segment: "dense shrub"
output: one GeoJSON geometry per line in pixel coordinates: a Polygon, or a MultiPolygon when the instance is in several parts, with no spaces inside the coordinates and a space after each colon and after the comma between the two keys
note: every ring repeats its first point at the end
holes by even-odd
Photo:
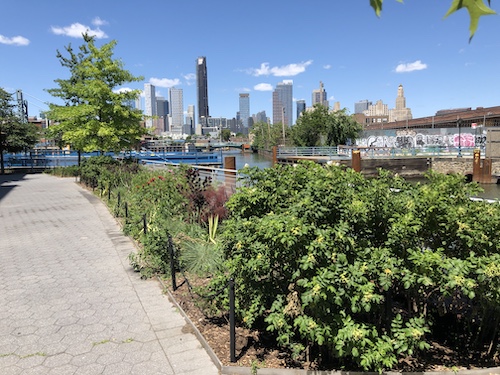
{"type": "MultiPolygon", "coordinates": [[[[225,269],[211,285],[215,291],[232,276],[237,286],[237,314],[248,326],[271,332],[278,344],[293,351],[297,357],[307,361],[335,359],[338,366],[380,371],[395,367],[399,360],[418,356],[429,347],[429,340],[440,335],[442,321],[452,322],[446,328],[446,343],[469,354],[479,350],[493,357],[498,336],[498,316],[500,304],[500,205],[472,201],[468,198],[480,188],[475,184],[466,184],[462,177],[455,175],[446,176],[430,172],[426,184],[412,184],[382,171],[378,179],[366,179],[352,170],[334,166],[323,167],[313,163],[303,163],[296,166],[281,166],[272,169],[248,171],[247,185],[232,196],[227,204],[230,214],[220,238],[226,259],[225,269]]],[[[221,297],[217,302],[223,305],[228,301],[221,297]]]]}

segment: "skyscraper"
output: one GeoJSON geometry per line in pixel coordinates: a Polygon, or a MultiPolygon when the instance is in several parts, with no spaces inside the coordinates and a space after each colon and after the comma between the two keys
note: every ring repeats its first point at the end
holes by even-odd
{"type": "Polygon", "coordinates": [[[327,98],[327,94],[324,88],[323,82],[320,81],[320,87],[319,89],[313,90],[312,97],[312,107],[316,104],[321,104],[326,107],[328,108],[329,107],[329,103],[327,98]]]}
{"type": "Polygon", "coordinates": [[[355,103],[355,114],[362,114],[363,112],[368,110],[368,109],[372,104],[372,102],[368,100],[362,100],[355,103]]]}
{"type": "Polygon", "coordinates": [[[303,112],[305,112],[306,108],[306,104],[305,100],[297,100],[296,104],[297,108],[296,118],[298,119],[303,112]]]}
{"type": "Polygon", "coordinates": [[[293,81],[285,81],[278,83],[273,93],[273,124],[281,123],[289,126],[293,126],[293,81]]]}
{"type": "Polygon", "coordinates": [[[404,95],[404,90],[402,85],[400,83],[398,90],[394,109],[390,110],[389,117],[389,122],[398,121],[402,121],[412,119],[411,109],[406,107],[406,99],[404,95]]]}
{"type": "Polygon", "coordinates": [[[240,93],[239,96],[239,113],[242,124],[244,128],[248,128],[249,126],[250,110],[250,101],[249,94],[247,93],[240,93]]]}
{"type": "Polygon", "coordinates": [[[172,133],[181,134],[182,132],[184,122],[183,103],[183,90],[173,87],[169,89],[170,118],[170,132],[172,133]]]}
{"type": "Polygon", "coordinates": [[[147,82],[144,86],[145,102],[145,106],[144,113],[146,116],[146,127],[149,128],[153,127],[153,116],[156,116],[156,103],[155,86],[147,82]]]}
{"type": "Polygon", "coordinates": [[[208,118],[209,116],[208,94],[207,71],[206,61],[206,57],[202,56],[197,59],[196,73],[197,85],[197,96],[198,118],[198,122],[201,123],[200,119],[203,117],[208,118]]]}
{"type": "Polygon", "coordinates": [[[160,133],[163,132],[168,131],[169,128],[168,123],[169,104],[167,100],[166,101],[164,97],[156,97],[156,115],[159,117],[155,120],[156,126],[155,126],[160,133]]]}

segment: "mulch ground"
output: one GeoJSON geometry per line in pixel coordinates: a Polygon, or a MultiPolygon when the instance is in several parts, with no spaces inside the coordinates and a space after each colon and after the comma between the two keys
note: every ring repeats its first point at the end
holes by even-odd
{"type": "MultiPolygon", "coordinates": [[[[236,326],[236,363],[230,363],[229,315],[215,312],[209,303],[190,289],[184,279],[180,277],[177,284],[183,284],[175,291],[170,290],[176,301],[204,337],[223,365],[230,366],[263,367],[270,368],[294,368],[310,370],[340,370],[339,364],[318,365],[314,359],[309,362],[292,360],[290,353],[275,346],[271,337],[264,332],[253,331],[247,328],[236,326]]],[[[484,353],[461,353],[446,346],[439,342],[431,341],[431,349],[423,356],[416,358],[409,357],[400,359],[397,370],[404,371],[451,371],[500,366],[500,360],[484,360],[484,353]]],[[[189,284],[194,290],[207,284],[209,280],[205,278],[199,278],[189,275],[189,284]]],[[[349,369],[354,371],[360,369],[349,369]]]]}

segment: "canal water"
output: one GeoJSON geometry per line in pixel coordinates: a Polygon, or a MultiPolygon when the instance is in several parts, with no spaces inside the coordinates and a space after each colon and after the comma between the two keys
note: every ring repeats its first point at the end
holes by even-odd
{"type": "MultiPolygon", "coordinates": [[[[254,153],[228,152],[229,153],[224,152],[224,156],[235,156],[236,169],[241,169],[247,164],[251,167],[267,168],[272,166],[272,161],[269,159],[258,154],[254,153]]],[[[481,184],[482,189],[483,188],[484,192],[477,195],[482,198],[491,199],[500,199],[500,184],[481,184]]]]}

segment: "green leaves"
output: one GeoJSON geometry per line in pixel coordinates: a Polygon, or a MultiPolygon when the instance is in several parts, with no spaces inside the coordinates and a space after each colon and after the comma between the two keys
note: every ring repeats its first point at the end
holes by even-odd
{"type": "MultiPolygon", "coordinates": [[[[496,14],[496,12],[489,7],[490,3],[490,0],[488,0],[488,5],[485,4],[484,0],[453,0],[451,5],[445,16],[445,18],[457,11],[463,8],[467,9],[470,17],[470,24],[469,28],[470,32],[470,41],[475,33],[477,29],[479,23],[480,17],[488,15],[496,14]]],[[[382,9],[383,0],[370,0],[370,5],[374,10],[377,16],[380,16],[382,9]]],[[[398,2],[402,3],[402,0],[397,0],[398,2]]]]}
{"type": "Polygon", "coordinates": [[[227,205],[231,213],[220,238],[226,257],[226,273],[233,276],[238,286],[238,313],[249,326],[273,333],[278,344],[292,351],[300,349],[331,350],[330,355],[356,363],[361,369],[381,371],[393,367],[400,358],[408,356],[419,357],[420,351],[429,349],[432,322],[444,312],[460,318],[450,334],[460,332],[460,348],[482,340],[478,333],[478,316],[497,309],[500,304],[500,267],[494,265],[500,261],[500,205],[474,202],[468,198],[479,188],[474,184],[466,184],[463,176],[428,173],[426,183],[411,184],[382,170],[379,178],[367,179],[349,169],[306,162],[294,166],[281,166],[264,170],[248,170],[241,189],[231,197],[227,205]]]}
{"type": "Polygon", "coordinates": [[[56,124],[49,128],[48,136],[58,137],[63,145],[69,144],[72,148],[81,151],[119,151],[133,148],[145,133],[145,129],[140,126],[142,115],[140,111],[128,107],[126,103],[139,97],[139,90],[123,91],[117,89],[127,82],[140,81],[142,77],[135,77],[129,72],[123,68],[123,63],[119,60],[113,59],[113,50],[116,45],[115,40],[99,48],[95,44],[94,37],[84,36],[85,44],[79,47],[80,52],[76,54],[70,46],[66,47],[67,57],[63,56],[58,50],[57,54],[62,66],[69,68],[70,79],[57,79],[58,88],[46,90],[52,95],[63,100],[64,105],[50,104],[48,116],[56,124]]]}
{"type": "MultiPolygon", "coordinates": [[[[466,8],[469,14],[470,18],[470,24],[469,28],[470,32],[470,41],[475,33],[477,29],[479,22],[481,16],[497,14],[490,7],[485,4],[483,0],[453,0],[452,4],[444,17],[447,17],[458,10],[466,8]]],[[[490,1],[488,1],[489,6],[490,1]]]]}

